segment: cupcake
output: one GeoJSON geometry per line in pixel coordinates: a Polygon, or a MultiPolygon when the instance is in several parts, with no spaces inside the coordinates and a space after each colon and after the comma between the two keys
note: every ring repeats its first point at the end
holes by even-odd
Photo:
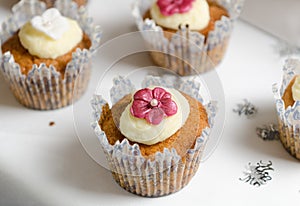
{"type": "MultiPolygon", "coordinates": [[[[46,3],[47,8],[54,7],[56,0],[39,0],[46,3]]],[[[88,0],[72,0],[76,3],[77,3],[78,6],[82,6],[86,5],[87,1],[88,0]]]]}
{"type": "Polygon", "coordinates": [[[74,3],[69,0],[62,1],[62,3],[71,5],[69,7],[53,8],[45,10],[44,5],[38,1],[22,1],[12,8],[14,12],[12,16],[2,24],[2,31],[0,32],[1,42],[1,71],[15,97],[20,103],[29,108],[41,110],[46,110],[57,109],[71,104],[83,94],[87,87],[90,75],[90,63],[91,55],[99,46],[101,34],[98,27],[93,24],[91,19],[87,15],[84,9],[78,10],[74,3]]]}
{"type": "Polygon", "coordinates": [[[150,55],[155,63],[160,66],[171,69],[181,75],[189,75],[197,73],[201,73],[212,69],[220,63],[225,53],[234,22],[240,14],[243,0],[230,1],[224,0],[213,1],[211,0],[184,0],[180,1],[160,0],[153,1],[149,0],[137,0],[133,8],[133,14],[136,20],[137,27],[141,31],[143,36],[150,51],[150,55]]]}
{"type": "Polygon", "coordinates": [[[178,191],[187,185],[198,169],[202,154],[215,114],[215,107],[210,103],[203,107],[203,101],[199,94],[199,85],[191,81],[179,82],[178,86],[167,84],[165,80],[158,77],[149,76],[145,80],[141,89],[135,89],[132,83],[128,80],[121,77],[114,80],[114,84],[110,94],[112,98],[112,107],[100,96],[95,96],[92,101],[95,120],[92,125],[99,139],[108,160],[113,177],[120,186],[130,192],[138,195],[150,197],[157,197],[167,195],[178,191]]]}
{"type": "Polygon", "coordinates": [[[290,154],[300,160],[300,114],[300,61],[296,59],[288,59],[284,67],[283,72],[284,72],[283,77],[282,84],[279,86],[276,84],[273,85],[273,90],[276,101],[276,108],[278,116],[279,126],[280,139],[282,143],[285,148],[290,154]]]}

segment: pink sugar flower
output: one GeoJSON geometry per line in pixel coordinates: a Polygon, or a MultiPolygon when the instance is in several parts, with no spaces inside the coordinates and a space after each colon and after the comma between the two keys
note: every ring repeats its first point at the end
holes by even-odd
{"type": "Polygon", "coordinates": [[[158,87],[157,87],[152,90],[148,88],[145,88],[138,91],[134,94],[133,99],[134,99],[132,105],[130,109],[131,114],[135,117],[144,119],[151,124],[156,125],[160,124],[164,117],[167,116],[171,116],[177,113],[177,106],[175,102],[171,99],[172,95],[162,88],[158,87]]]}
{"type": "Polygon", "coordinates": [[[165,16],[170,16],[176,13],[185,13],[189,11],[192,7],[192,2],[193,4],[194,0],[158,0],[157,3],[157,4],[160,9],[161,13],[165,16]]]}

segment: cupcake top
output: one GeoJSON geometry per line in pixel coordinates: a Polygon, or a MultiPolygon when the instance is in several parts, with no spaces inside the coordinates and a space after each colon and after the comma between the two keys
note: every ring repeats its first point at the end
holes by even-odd
{"type": "Polygon", "coordinates": [[[199,93],[200,85],[192,79],[185,81],[173,81],[173,78],[152,76],[147,76],[142,83],[142,90],[137,90],[131,81],[122,77],[115,78],[113,82],[114,86],[110,89],[111,107],[102,97],[97,95],[92,101],[92,105],[95,109],[93,127],[102,144],[105,147],[115,150],[119,154],[121,147],[127,149],[120,154],[141,154],[144,158],[153,160],[158,152],[166,154],[170,152],[177,157],[182,157],[186,155],[189,150],[198,147],[198,143],[203,142],[202,135],[206,136],[209,132],[208,128],[212,127],[213,119],[217,108],[211,103],[205,107],[202,103],[203,100],[199,93]],[[131,126],[130,130],[126,127],[120,126],[122,124],[131,126]],[[163,136],[162,134],[166,133],[170,130],[168,135],[163,136]],[[162,112],[156,113],[157,109],[162,110],[162,112]],[[134,104],[138,104],[139,108],[135,108],[134,104]],[[157,117],[153,119],[146,115],[157,117]],[[136,134],[143,135],[144,139],[136,134]],[[143,134],[147,132],[147,136],[143,134]],[[130,132],[134,134],[125,133],[130,132]]]}
{"type": "Polygon", "coordinates": [[[295,78],[292,88],[292,96],[294,101],[300,101],[300,75],[297,75],[295,78]]]}
{"type": "Polygon", "coordinates": [[[158,0],[151,6],[150,13],[154,21],[158,24],[166,28],[177,30],[179,25],[189,25],[190,30],[201,30],[207,27],[209,23],[210,19],[210,13],[209,6],[206,0],[158,0]]]}
{"type": "Polygon", "coordinates": [[[30,54],[36,56],[40,58],[47,58],[54,59],[69,52],[71,50],[82,40],[83,36],[83,32],[77,22],[61,15],[59,11],[55,7],[47,10],[40,16],[36,16],[24,25],[20,30],[18,34],[21,43],[24,48],[27,49],[30,54]]]}
{"type": "Polygon", "coordinates": [[[145,88],[137,91],[132,97],[131,103],[127,105],[120,118],[120,132],[129,140],[147,145],[152,145],[165,140],[179,130],[185,123],[190,113],[190,109],[188,101],[181,93],[174,89],[169,89],[161,87],[156,87],[154,88],[145,88]]]}

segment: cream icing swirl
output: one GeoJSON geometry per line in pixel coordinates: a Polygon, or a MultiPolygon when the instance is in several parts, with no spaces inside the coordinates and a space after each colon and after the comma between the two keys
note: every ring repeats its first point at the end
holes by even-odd
{"type": "Polygon", "coordinates": [[[209,6],[206,0],[196,0],[192,3],[192,7],[190,10],[185,13],[176,13],[172,15],[168,16],[163,15],[160,10],[159,6],[155,3],[151,6],[150,13],[152,18],[157,24],[166,28],[177,30],[179,25],[186,25],[188,24],[190,29],[193,30],[201,30],[205,28],[208,24],[210,20],[209,6]]]}
{"type": "Polygon", "coordinates": [[[189,104],[186,98],[178,91],[174,89],[169,89],[163,88],[172,95],[172,99],[177,105],[177,113],[171,116],[164,118],[160,124],[156,125],[150,124],[144,119],[134,117],[130,112],[130,110],[132,103],[127,106],[121,115],[119,128],[122,134],[132,141],[148,145],[152,145],[157,143],[163,141],[171,136],[179,130],[184,124],[189,116],[190,110],[189,104]]]}
{"type": "Polygon", "coordinates": [[[294,101],[300,101],[300,75],[296,76],[294,83],[292,86],[292,94],[294,101]]]}
{"type": "Polygon", "coordinates": [[[71,50],[82,40],[83,33],[82,30],[76,21],[60,15],[58,11],[53,9],[49,9],[41,16],[35,17],[30,21],[25,24],[20,30],[18,35],[21,43],[23,47],[27,49],[30,54],[37,56],[41,58],[49,58],[54,59],[69,52],[71,50]]]}

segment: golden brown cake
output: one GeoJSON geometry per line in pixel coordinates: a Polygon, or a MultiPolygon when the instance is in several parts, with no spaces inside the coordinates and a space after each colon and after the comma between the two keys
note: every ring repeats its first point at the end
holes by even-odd
{"type": "Polygon", "coordinates": [[[22,74],[28,75],[27,74],[32,68],[33,64],[41,65],[39,64],[44,63],[49,67],[51,65],[55,67],[56,71],[60,72],[62,76],[64,76],[66,65],[71,61],[72,57],[72,53],[76,51],[77,48],[84,49],[89,49],[91,45],[91,41],[88,35],[84,34],[81,42],[75,47],[67,53],[54,59],[46,58],[42,58],[35,56],[31,55],[21,44],[19,39],[18,32],[17,32],[5,42],[2,45],[2,53],[8,52],[8,51],[14,56],[15,62],[19,64],[21,69],[22,74]]]}
{"type": "MultiPolygon", "coordinates": [[[[188,149],[193,147],[196,139],[200,136],[204,128],[208,127],[208,120],[206,111],[201,103],[189,96],[185,94],[182,95],[188,100],[190,107],[191,111],[187,120],[183,127],[177,131],[174,135],[163,141],[152,145],[139,144],[140,149],[143,156],[147,158],[151,158],[156,152],[162,152],[166,148],[170,149],[175,148],[178,155],[184,157],[188,149]]],[[[103,112],[100,119],[99,124],[106,135],[110,144],[114,145],[117,140],[121,141],[125,138],[118,129],[119,125],[118,126],[120,117],[126,106],[130,103],[131,99],[131,95],[127,95],[111,108],[111,111],[107,105],[103,108],[103,112]]],[[[133,144],[134,142],[130,142],[133,144]]]]}
{"type": "Polygon", "coordinates": [[[287,108],[289,106],[293,106],[295,102],[292,95],[292,87],[295,81],[296,77],[294,77],[289,84],[286,89],[284,93],[282,98],[285,104],[285,108],[287,108]]]}

